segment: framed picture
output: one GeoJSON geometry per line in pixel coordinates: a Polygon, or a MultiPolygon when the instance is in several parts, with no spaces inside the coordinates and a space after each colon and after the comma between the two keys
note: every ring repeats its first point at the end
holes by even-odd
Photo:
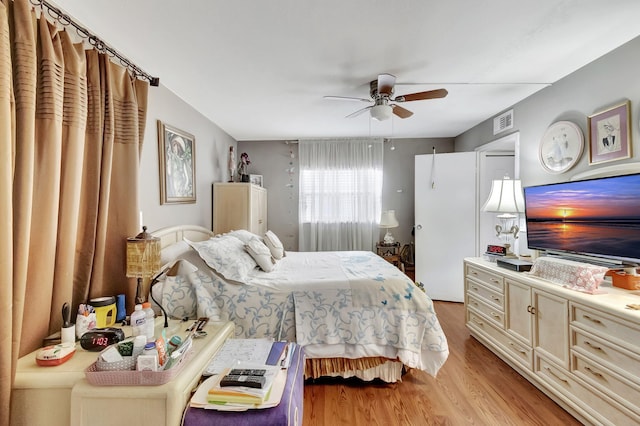
{"type": "Polygon", "coordinates": [[[250,183],[257,185],[261,187],[263,186],[263,176],[261,175],[251,174],[250,173],[249,178],[250,183]]]}
{"type": "Polygon", "coordinates": [[[589,163],[590,165],[629,158],[631,157],[630,107],[630,101],[626,102],[590,116],[588,117],[589,137],[589,150],[590,154],[589,163]]]}
{"type": "Polygon", "coordinates": [[[196,203],[195,187],[195,139],[193,135],[166,124],[158,120],[158,142],[160,185],[161,204],[196,203]]]}
{"type": "Polygon", "coordinates": [[[555,174],[564,173],[575,165],[582,155],[584,147],[584,139],[582,131],[577,125],[569,121],[558,121],[550,126],[545,132],[540,143],[539,150],[539,159],[543,167],[547,172],[555,174]]]}

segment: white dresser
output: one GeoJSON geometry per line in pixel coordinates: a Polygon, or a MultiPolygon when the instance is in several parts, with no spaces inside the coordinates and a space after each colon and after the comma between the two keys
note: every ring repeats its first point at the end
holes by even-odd
{"type": "Polygon", "coordinates": [[[606,294],[587,294],[564,288],[560,285],[539,279],[524,273],[514,272],[480,258],[466,258],[464,262],[466,317],[467,325],[472,335],[542,391],[584,423],[612,425],[640,424],[640,312],[624,308],[628,304],[640,304],[640,297],[637,292],[611,287],[605,287],[606,294]]]}
{"type": "MultiPolygon", "coordinates": [[[[178,425],[188,401],[209,361],[228,338],[233,337],[234,325],[229,322],[209,322],[205,328],[208,333],[206,337],[194,340],[192,353],[180,373],[166,384],[158,386],[92,386],[86,381],[84,370],[96,360],[98,353],[83,350],[78,342],[75,355],[66,363],[52,367],[40,367],[35,362],[35,352],[24,356],[19,360],[15,381],[12,392],[11,425],[39,426],[67,425],[113,425],[114,418],[118,417],[128,424],[137,424],[178,425]]],[[[170,327],[186,328],[190,324],[171,320],[170,327]]],[[[161,329],[163,322],[162,318],[156,318],[157,330],[161,329]]],[[[124,327],[126,336],[130,336],[130,327],[124,327]]]]}

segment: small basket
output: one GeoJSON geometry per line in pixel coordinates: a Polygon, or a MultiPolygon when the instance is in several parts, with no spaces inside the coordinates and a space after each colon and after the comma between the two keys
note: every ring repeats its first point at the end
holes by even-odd
{"type": "MultiPolygon", "coordinates": [[[[179,360],[178,363],[168,370],[156,371],[158,372],[150,371],[122,370],[99,370],[97,361],[90,365],[85,371],[85,376],[87,380],[91,385],[102,386],[125,386],[129,385],[134,386],[155,386],[164,384],[170,381],[176,375],[180,372],[192,354],[192,350],[188,350],[179,360]]],[[[125,357],[129,359],[134,357],[125,357]]],[[[117,363],[108,363],[112,365],[117,363]]]]}
{"type": "Polygon", "coordinates": [[[95,363],[97,371],[113,371],[132,370],[135,368],[137,357],[131,356],[124,356],[122,361],[112,362],[106,362],[99,356],[95,363]]]}

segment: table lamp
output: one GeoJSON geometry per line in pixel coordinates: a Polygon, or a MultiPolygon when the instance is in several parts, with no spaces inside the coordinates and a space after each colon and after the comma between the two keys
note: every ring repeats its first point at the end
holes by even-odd
{"type": "Polygon", "coordinates": [[[388,210],[382,212],[380,223],[379,227],[387,229],[384,239],[384,244],[389,245],[394,244],[394,238],[389,230],[392,228],[398,227],[399,223],[396,218],[395,214],[395,210],[388,210]]]}
{"type": "Polygon", "coordinates": [[[160,264],[161,260],[160,256],[161,246],[160,239],[153,236],[146,231],[148,227],[142,226],[143,231],[135,237],[127,238],[126,249],[126,276],[129,278],[137,278],[137,283],[135,303],[140,304],[147,300],[146,294],[149,292],[144,288],[144,280],[148,280],[155,275],[160,268],[160,264]]]}
{"type": "MultiPolygon", "coordinates": [[[[496,213],[501,213],[497,216],[502,223],[495,226],[496,234],[497,237],[505,236],[505,241],[512,236],[513,240],[518,239],[519,227],[516,221],[518,214],[524,212],[524,200],[521,182],[520,180],[511,180],[507,175],[501,180],[493,180],[490,194],[481,211],[496,213]]],[[[511,245],[507,241],[504,245],[506,249],[506,253],[505,257],[517,257],[514,253],[509,250],[511,245]]]]}

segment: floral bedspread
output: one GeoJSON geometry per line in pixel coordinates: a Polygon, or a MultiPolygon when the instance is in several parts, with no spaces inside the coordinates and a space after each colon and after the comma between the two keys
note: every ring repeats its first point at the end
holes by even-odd
{"type": "Polygon", "coordinates": [[[435,375],[448,356],[448,346],[434,310],[432,301],[400,270],[373,253],[367,252],[316,252],[310,253],[289,253],[275,271],[269,273],[257,272],[243,283],[229,282],[195,259],[189,259],[197,269],[188,274],[178,275],[164,282],[160,290],[163,304],[170,312],[180,312],[176,303],[184,303],[191,290],[191,308],[197,310],[197,316],[206,316],[234,322],[236,327],[236,337],[249,338],[268,337],[293,341],[305,346],[320,348],[322,353],[336,353],[332,356],[345,356],[347,350],[349,357],[378,356],[397,358],[409,367],[421,369],[435,375]]]}

